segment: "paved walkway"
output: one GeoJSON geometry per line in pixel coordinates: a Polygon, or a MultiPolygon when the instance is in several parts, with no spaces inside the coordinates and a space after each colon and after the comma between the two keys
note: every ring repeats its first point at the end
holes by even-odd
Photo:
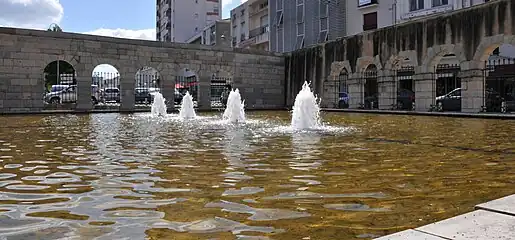
{"type": "Polygon", "coordinates": [[[388,110],[375,110],[353,109],[342,109],[326,108],[322,108],[322,111],[331,112],[339,112],[362,113],[386,114],[399,115],[410,115],[433,116],[455,117],[468,118],[480,118],[501,119],[515,119],[515,113],[474,113],[452,112],[424,112],[410,111],[388,110]]]}
{"type": "Polygon", "coordinates": [[[488,240],[511,240],[515,239],[515,195],[511,195],[506,197],[477,205],[475,211],[444,220],[417,228],[407,230],[375,239],[377,240],[443,240],[447,239],[488,240]]]}

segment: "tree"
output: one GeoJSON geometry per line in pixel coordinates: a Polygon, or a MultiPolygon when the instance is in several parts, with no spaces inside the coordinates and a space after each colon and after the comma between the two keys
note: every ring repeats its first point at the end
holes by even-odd
{"type": "MultiPolygon", "coordinates": [[[[59,77],[63,74],[71,74],[75,75],[75,71],[72,65],[69,63],[65,61],[53,61],[45,67],[44,72],[45,82],[45,86],[47,90],[50,90],[52,85],[56,85],[59,81],[59,77]],[[58,70],[59,68],[59,73],[57,72],[58,70]]],[[[74,85],[75,83],[75,77],[74,79],[74,85]]]]}
{"type": "Polygon", "coordinates": [[[57,24],[54,24],[50,25],[48,29],[47,30],[47,31],[56,32],[63,32],[62,28],[58,25],[57,24]]]}

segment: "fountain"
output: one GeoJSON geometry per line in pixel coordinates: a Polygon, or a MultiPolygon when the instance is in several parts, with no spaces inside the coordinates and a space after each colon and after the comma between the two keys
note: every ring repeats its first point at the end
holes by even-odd
{"type": "Polygon", "coordinates": [[[189,91],[187,91],[185,95],[183,97],[182,102],[180,107],[179,116],[183,119],[189,119],[196,118],[196,114],[194,108],[193,98],[192,97],[189,93],[189,91]]]}
{"type": "Polygon", "coordinates": [[[320,124],[319,112],[320,112],[319,102],[317,102],[317,98],[311,90],[308,82],[305,82],[302,87],[302,89],[297,95],[294,103],[291,122],[291,126],[294,130],[298,130],[311,129],[318,127],[320,124]]]}
{"type": "Polygon", "coordinates": [[[167,113],[167,109],[165,101],[165,99],[161,93],[160,92],[156,92],[154,95],[154,98],[153,103],[151,107],[151,114],[155,116],[165,116],[167,113]]]}
{"type": "Polygon", "coordinates": [[[231,91],[228,97],[226,109],[225,110],[223,116],[224,119],[227,120],[232,123],[241,123],[245,122],[244,101],[241,100],[241,96],[239,92],[239,89],[234,89],[236,90],[231,91]]]}

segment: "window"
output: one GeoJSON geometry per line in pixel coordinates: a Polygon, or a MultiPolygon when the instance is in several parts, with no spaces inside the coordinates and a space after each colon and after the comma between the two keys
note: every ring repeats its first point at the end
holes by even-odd
{"type": "Polygon", "coordinates": [[[324,18],[320,19],[320,31],[327,31],[328,29],[328,18],[324,18]]]}
{"type": "Polygon", "coordinates": [[[279,27],[279,25],[282,25],[283,21],[283,14],[282,10],[277,12],[277,16],[276,21],[277,19],[276,23],[279,27]]]}
{"type": "Polygon", "coordinates": [[[319,14],[320,18],[324,18],[328,17],[328,4],[324,1],[320,1],[319,10],[319,14]]]}
{"type": "Polygon", "coordinates": [[[448,0],[432,0],[432,7],[436,7],[446,5],[448,5],[448,0]]]}
{"type": "Polygon", "coordinates": [[[301,49],[303,47],[304,43],[304,37],[303,35],[301,36],[297,36],[296,40],[295,49],[301,49]]]}
{"type": "Polygon", "coordinates": [[[277,10],[282,10],[283,8],[283,0],[277,0],[276,2],[276,6],[277,10]]]}
{"type": "Polygon", "coordinates": [[[424,0],[410,0],[409,5],[410,3],[409,8],[410,6],[410,11],[415,11],[419,10],[424,9],[424,0]]]}
{"type": "Polygon", "coordinates": [[[297,36],[302,35],[304,35],[304,23],[301,23],[297,24],[297,36]]]}
{"type": "Polygon", "coordinates": [[[325,31],[321,31],[319,34],[318,39],[318,43],[322,43],[327,41],[328,39],[328,32],[326,29],[325,31]]]}
{"type": "Polygon", "coordinates": [[[297,23],[303,23],[304,21],[304,5],[299,5],[297,6],[297,10],[296,14],[297,13],[296,17],[297,19],[297,23]]]}
{"type": "Polygon", "coordinates": [[[358,2],[358,7],[363,7],[371,5],[378,4],[378,0],[357,0],[358,2]]]}
{"type": "Polygon", "coordinates": [[[363,23],[364,23],[363,27],[363,31],[374,30],[372,29],[377,29],[377,12],[371,12],[373,13],[364,14],[363,17],[363,23]]]}

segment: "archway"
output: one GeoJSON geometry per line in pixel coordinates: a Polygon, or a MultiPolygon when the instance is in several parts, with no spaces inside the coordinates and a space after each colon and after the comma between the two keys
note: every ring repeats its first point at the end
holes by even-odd
{"type": "Polygon", "coordinates": [[[210,100],[211,108],[224,108],[227,102],[228,97],[230,89],[234,88],[231,74],[221,71],[216,71],[218,72],[213,73],[211,77],[210,86],[210,100]]]}
{"type": "Polygon", "coordinates": [[[119,107],[121,100],[121,88],[120,75],[117,69],[113,66],[109,64],[99,64],[93,69],[92,76],[92,82],[91,86],[92,96],[92,100],[99,105],[107,105],[112,106],[119,107]]]}
{"type": "Polygon", "coordinates": [[[65,61],[61,60],[57,60],[50,63],[45,67],[43,71],[44,79],[44,91],[45,89],[44,101],[46,104],[53,105],[57,105],[71,103],[76,103],[77,99],[76,77],[76,73],[74,67],[69,63],[65,61]]]}
{"type": "Polygon", "coordinates": [[[348,73],[347,71],[344,67],[340,72],[338,76],[338,82],[336,91],[337,93],[338,99],[337,97],[338,108],[342,109],[343,108],[349,108],[349,94],[348,81],[347,83],[348,77],[348,73]]]}
{"type": "Polygon", "coordinates": [[[515,46],[508,44],[502,44],[491,52],[485,63],[485,77],[484,105],[484,110],[488,112],[511,112],[515,111],[515,46]]]}
{"type": "Polygon", "coordinates": [[[184,68],[177,73],[175,86],[174,103],[176,107],[179,107],[182,102],[182,99],[186,92],[189,92],[193,99],[194,105],[196,107],[198,107],[199,83],[198,76],[196,72],[188,68],[184,68]]]}
{"type": "Polygon", "coordinates": [[[363,102],[363,108],[368,109],[378,109],[379,107],[379,96],[377,76],[377,69],[376,65],[372,64],[369,64],[363,73],[364,82],[363,87],[364,87],[363,102]]]}
{"type": "Polygon", "coordinates": [[[153,101],[155,92],[162,92],[162,83],[159,72],[155,68],[146,66],[138,70],[135,76],[135,89],[134,94],[135,100],[135,104],[139,106],[150,106],[153,101]]]}
{"type": "Polygon", "coordinates": [[[395,74],[396,82],[395,80],[396,86],[396,109],[401,110],[414,110],[415,96],[415,83],[413,77],[415,73],[415,69],[414,66],[409,58],[405,58],[399,62],[399,66],[396,70],[395,74]]]}
{"type": "Polygon", "coordinates": [[[434,102],[436,105],[438,111],[461,111],[461,78],[459,77],[459,73],[461,69],[460,64],[458,59],[454,53],[450,53],[444,55],[440,60],[440,62],[436,65],[435,70],[435,80],[433,84],[433,92],[434,102]]]}

